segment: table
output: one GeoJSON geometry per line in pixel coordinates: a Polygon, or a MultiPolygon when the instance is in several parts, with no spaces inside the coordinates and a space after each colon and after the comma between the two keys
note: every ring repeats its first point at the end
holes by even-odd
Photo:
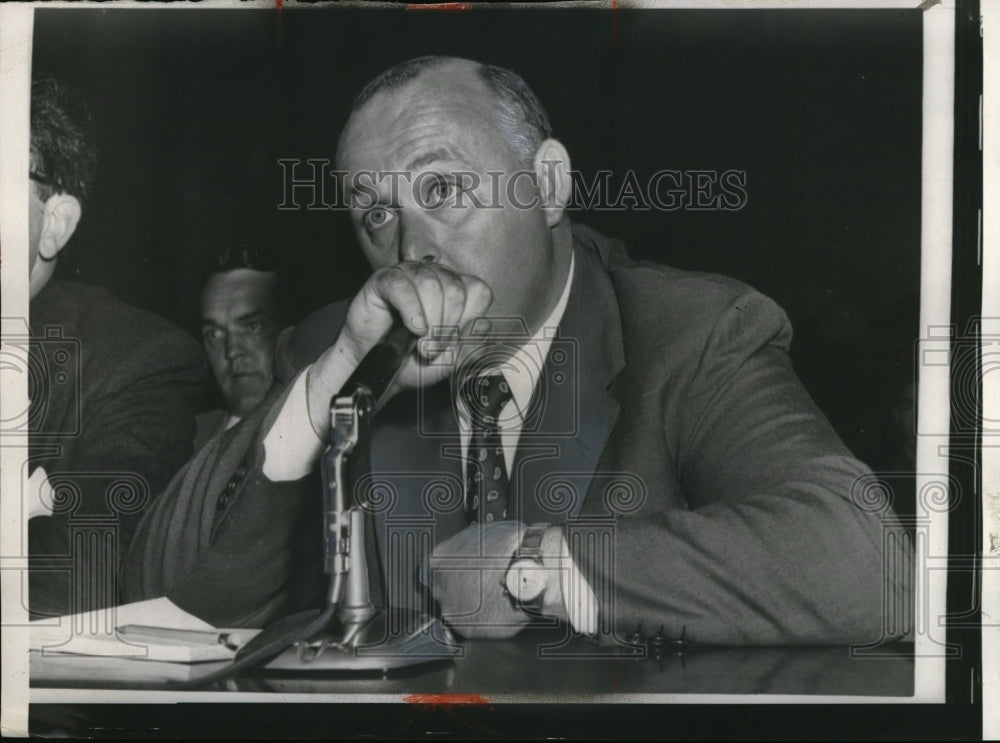
{"type": "MultiPolygon", "coordinates": [[[[914,663],[912,645],[901,644],[879,647],[877,657],[859,655],[848,647],[734,647],[690,646],[682,651],[667,645],[661,656],[635,657],[629,647],[607,648],[577,638],[560,645],[566,631],[558,627],[526,631],[511,640],[473,640],[462,643],[462,657],[437,661],[392,673],[268,670],[250,671],[205,688],[209,691],[393,696],[420,695],[470,695],[471,699],[555,701],[637,701],[650,695],[717,694],[841,695],[875,697],[907,697],[913,694],[914,663]]],[[[56,656],[31,653],[31,686],[40,688],[107,689],[169,689],[172,683],[221,667],[216,663],[189,666],[134,660],[56,656]]]]}

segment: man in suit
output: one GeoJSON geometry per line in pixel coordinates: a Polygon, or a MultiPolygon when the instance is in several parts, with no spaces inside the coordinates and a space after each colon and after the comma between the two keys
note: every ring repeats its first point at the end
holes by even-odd
{"type": "Polygon", "coordinates": [[[202,341],[214,377],[222,397],[223,407],[205,411],[197,416],[196,450],[218,433],[231,427],[263,400],[272,384],[275,347],[279,331],[291,321],[287,309],[289,302],[273,258],[265,244],[246,243],[225,248],[218,255],[201,292],[202,341]]]}
{"type": "Polygon", "coordinates": [[[356,234],[374,273],[355,298],[317,313],[300,325],[286,351],[294,376],[211,453],[195,459],[143,523],[125,572],[126,590],[133,599],[162,595],[216,624],[262,623],[308,600],[306,590],[289,582],[308,558],[301,542],[318,534],[318,497],[315,470],[329,427],[328,402],[398,317],[421,341],[394,381],[395,396],[374,422],[371,479],[356,486],[370,497],[390,604],[429,609],[430,599],[461,635],[510,637],[540,614],[564,620],[578,632],[622,639],[639,625],[712,643],[841,643],[895,636],[882,609],[903,591],[904,574],[884,574],[884,530],[896,525],[891,510],[856,501],[853,490],[870,473],[847,451],[795,377],[786,353],[792,332],[781,308],[737,281],[630,261],[623,246],[569,220],[570,160],[531,89],[511,71],[455,58],[414,59],[380,75],[359,94],[337,148],[356,234]]]}
{"type": "Polygon", "coordinates": [[[161,318],[123,303],[103,289],[53,278],[59,256],[74,233],[93,183],[96,160],[87,109],[74,93],[51,78],[39,77],[32,84],[30,155],[29,250],[30,327],[29,360],[34,373],[29,378],[29,514],[29,607],[33,615],[61,615],[118,603],[113,575],[143,510],[190,455],[195,413],[204,378],[204,361],[194,339],[161,318]]]}

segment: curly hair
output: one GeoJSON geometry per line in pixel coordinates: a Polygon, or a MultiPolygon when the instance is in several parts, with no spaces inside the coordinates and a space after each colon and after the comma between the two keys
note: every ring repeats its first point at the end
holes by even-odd
{"type": "Polygon", "coordinates": [[[30,140],[31,174],[43,202],[58,192],[73,195],[82,203],[91,195],[97,166],[97,154],[93,133],[93,121],[89,108],[79,95],[55,79],[45,75],[38,75],[32,80],[30,114],[30,140]]]}

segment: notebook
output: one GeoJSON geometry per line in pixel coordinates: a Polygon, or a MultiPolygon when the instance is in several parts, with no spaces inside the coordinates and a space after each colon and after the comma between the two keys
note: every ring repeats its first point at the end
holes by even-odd
{"type": "Polygon", "coordinates": [[[231,660],[239,648],[260,631],[255,629],[235,629],[217,628],[184,611],[164,597],[73,615],[37,620],[30,624],[30,649],[42,656],[89,656],[184,663],[231,660]]]}

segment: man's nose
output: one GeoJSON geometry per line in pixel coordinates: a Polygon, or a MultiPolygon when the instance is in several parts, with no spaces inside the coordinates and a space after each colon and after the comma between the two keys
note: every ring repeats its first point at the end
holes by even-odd
{"type": "Polygon", "coordinates": [[[226,338],[225,353],[226,358],[231,361],[244,354],[245,348],[241,338],[238,333],[229,333],[226,338]]]}
{"type": "Polygon", "coordinates": [[[417,216],[410,218],[404,216],[399,230],[400,261],[434,262],[440,259],[440,249],[429,226],[417,216]]]}

